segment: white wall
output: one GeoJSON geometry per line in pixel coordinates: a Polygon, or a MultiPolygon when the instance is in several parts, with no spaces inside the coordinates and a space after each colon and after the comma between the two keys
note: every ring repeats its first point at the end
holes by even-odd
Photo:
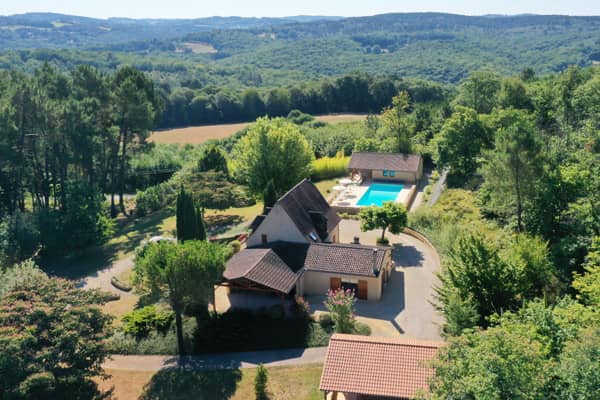
{"type": "Polygon", "coordinates": [[[257,230],[248,238],[247,245],[249,247],[260,245],[262,244],[262,234],[267,234],[267,242],[284,241],[302,243],[306,243],[307,239],[302,235],[290,218],[280,205],[275,205],[268,215],[259,226],[257,230]]]}

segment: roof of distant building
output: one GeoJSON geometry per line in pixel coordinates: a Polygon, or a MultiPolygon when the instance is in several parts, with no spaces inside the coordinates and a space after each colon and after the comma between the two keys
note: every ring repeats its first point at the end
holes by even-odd
{"type": "Polygon", "coordinates": [[[359,152],[353,153],[348,165],[348,169],[373,170],[390,170],[397,171],[418,172],[421,162],[421,156],[413,154],[393,153],[359,152]]]}

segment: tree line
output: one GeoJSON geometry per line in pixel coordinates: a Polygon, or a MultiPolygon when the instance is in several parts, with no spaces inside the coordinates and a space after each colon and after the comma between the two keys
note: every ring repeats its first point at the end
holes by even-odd
{"type": "Polygon", "coordinates": [[[218,89],[210,86],[199,89],[195,85],[172,88],[168,85],[162,86],[160,91],[165,107],[160,122],[161,127],[185,126],[228,122],[251,121],[266,115],[273,117],[286,116],[291,110],[299,110],[305,113],[316,115],[332,113],[379,113],[384,108],[390,105],[393,97],[400,91],[406,91],[415,102],[438,102],[446,100],[450,92],[446,87],[431,82],[419,81],[407,81],[394,76],[378,76],[362,73],[353,73],[319,82],[309,82],[298,85],[268,89],[248,88],[242,91],[235,91],[228,89],[218,89]]]}

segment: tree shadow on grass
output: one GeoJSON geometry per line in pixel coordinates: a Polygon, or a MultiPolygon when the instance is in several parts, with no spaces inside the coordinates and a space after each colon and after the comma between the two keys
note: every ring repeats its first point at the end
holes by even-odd
{"type": "Polygon", "coordinates": [[[134,218],[122,218],[116,221],[116,232],[113,238],[106,244],[89,248],[68,256],[40,260],[41,267],[51,275],[76,280],[81,279],[111,266],[119,254],[131,254],[140,244],[146,238],[162,234],[162,225],[165,219],[173,214],[169,209],[156,212],[144,217],[134,218]]]}
{"type": "Polygon", "coordinates": [[[214,371],[197,371],[181,369],[166,369],[156,373],[145,387],[143,393],[140,397],[141,400],[156,400],[160,399],[179,400],[208,400],[229,399],[236,391],[237,385],[243,376],[239,369],[234,369],[214,371]]]}

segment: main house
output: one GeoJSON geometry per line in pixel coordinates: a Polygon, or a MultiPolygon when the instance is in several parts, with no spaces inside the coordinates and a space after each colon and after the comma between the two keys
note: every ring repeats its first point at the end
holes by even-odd
{"type": "Polygon", "coordinates": [[[358,152],[354,152],[348,164],[348,168],[353,175],[360,174],[361,178],[368,180],[393,181],[401,181],[415,183],[423,176],[423,161],[421,156],[414,154],[392,153],[358,152]]]}
{"type": "Polygon", "coordinates": [[[381,298],[384,286],[390,278],[392,267],[391,251],[388,247],[366,246],[355,243],[351,244],[339,243],[339,228],[340,218],[310,181],[304,179],[279,199],[273,207],[264,215],[258,216],[251,225],[252,233],[248,239],[246,248],[234,255],[228,262],[223,276],[225,285],[235,288],[276,293],[282,296],[291,295],[325,295],[329,289],[353,289],[359,299],[377,300],[381,298]]]}
{"type": "Polygon", "coordinates": [[[327,351],[319,387],[325,394],[325,398],[332,400],[340,400],[342,396],[346,400],[367,400],[382,399],[391,400],[395,399],[404,400],[417,398],[428,391],[428,381],[434,375],[434,370],[429,364],[435,357],[442,343],[401,338],[388,338],[340,334],[334,334],[331,338],[327,351]]]}

